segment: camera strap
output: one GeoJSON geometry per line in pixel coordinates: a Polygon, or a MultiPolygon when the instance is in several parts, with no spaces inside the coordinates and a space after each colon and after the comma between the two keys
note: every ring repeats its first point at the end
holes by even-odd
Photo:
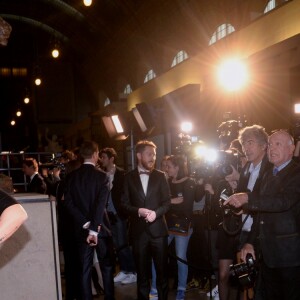
{"type": "MultiPolygon", "coordinates": [[[[245,218],[235,230],[230,230],[226,225],[225,219],[224,218],[225,214],[223,212],[223,219],[222,226],[224,230],[227,234],[232,236],[236,235],[240,232],[248,218],[250,214],[247,214],[247,216],[245,218]]],[[[235,217],[241,217],[236,215],[235,214],[231,213],[230,217],[232,218],[235,217]]]]}

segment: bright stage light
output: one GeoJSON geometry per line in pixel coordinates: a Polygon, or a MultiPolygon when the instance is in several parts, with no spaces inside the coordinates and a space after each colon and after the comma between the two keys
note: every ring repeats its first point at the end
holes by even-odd
{"type": "Polygon", "coordinates": [[[220,83],[226,90],[231,91],[236,91],[244,87],[248,80],[249,76],[247,68],[245,64],[241,61],[237,59],[231,59],[224,61],[219,67],[217,73],[218,79],[220,83]]]}
{"type": "Polygon", "coordinates": [[[192,130],[192,126],[193,127],[191,122],[182,122],[181,125],[181,130],[186,133],[190,132],[192,130]]]}
{"type": "Polygon", "coordinates": [[[118,115],[114,115],[111,117],[114,125],[116,129],[117,133],[124,133],[124,130],[121,123],[119,118],[118,115]]]}
{"type": "Polygon", "coordinates": [[[300,114],[300,103],[296,103],[294,106],[294,112],[298,114],[299,112],[300,114]]]}

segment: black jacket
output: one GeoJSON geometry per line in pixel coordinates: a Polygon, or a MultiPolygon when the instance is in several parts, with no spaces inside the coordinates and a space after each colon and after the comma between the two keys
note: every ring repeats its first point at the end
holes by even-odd
{"type": "Polygon", "coordinates": [[[257,212],[257,218],[253,224],[250,236],[248,242],[254,244],[256,238],[258,238],[263,259],[267,266],[272,268],[300,266],[300,166],[292,160],[285,168],[283,168],[275,177],[272,173],[272,168],[264,175],[259,192],[249,193],[248,209],[252,212],[257,212]]]}
{"type": "Polygon", "coordinates": [[[129,231],[132,238],[139,236],[146,231],[153,237],[160,237],[168,235],[168,232],[164,215],[169,210],[170,202],[170,193],[166,177],[164,173],[158,170],[154,169],[149,176],[148,188],[147,189],[147,194],[145,195],[138,170],[137,168],[125,174],[124,189],[124,195],[122,199],[122,205],[125,210],[130,216],[130,229],[129,231]],[[147,208],[156,212],[156,221],[147,223],[143,218],[138,215],[138,208],[147,208]]]}

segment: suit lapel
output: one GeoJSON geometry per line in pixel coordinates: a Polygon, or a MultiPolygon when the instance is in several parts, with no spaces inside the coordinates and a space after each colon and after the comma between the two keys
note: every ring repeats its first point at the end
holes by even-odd
{"type": "MultiPolygon", "coordinates": [[[[139,194],[142,198],[145,198],[146,195],[145,195],[142,184],[139,173],[137,168],[136,168],[133,173],[133,181],[136,186],[136,188],[139,194]]],[[[150,178],[149,179],[150,181],[150,178]]]]}

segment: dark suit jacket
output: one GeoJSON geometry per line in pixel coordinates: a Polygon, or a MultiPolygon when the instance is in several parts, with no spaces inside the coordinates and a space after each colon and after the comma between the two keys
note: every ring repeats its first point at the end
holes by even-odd
{"type": "Polygon", "coordinates": [[[124,181],[125,171],[122,169],[118,167],[116,167],[116,172],[115,170],[114,178],[113,183],[112,181],[113,186],[111,190],[111,195],[113,203],[119,217],[124,218],[126,217],[126,213],[122,208],[121,203],[121,199],[123,194],[124,186],[124,181]]]}
{"type": "MultiPolygon", "coordinates": [[[[249,180],[250,175],[249,170],[251,164],[252,163],[248,162],[241,171],[240,176],[239,182],[238,183],[237,192],[246,192],[249,180]]],[[[265,155],[262,161],[262,162],[258,177],[253,188],[253,192],[258,191],[259,191],[262,179],[265,173],[273,166],[268,160],[268,159],[267,155],[265,155]]]]}
{"type": "Polygon", "coordinates": [[[91,222],[89,229],[96,231],[99,225],[101,225],[100,237],[110,235],[109,226],[106,211],[106,205],[109,193],[108,180],[107,174],[97,169],[92,164],[83,164],[80,168],[70,173],[66,181],[65,198],[65,204],[66,208],[69,212],[74,220],[77,227],[77,231],[81,231],[83,225],[89,221],[91,222]]]}
{"type": "Polygon", "coordinates": [[[27,186],[27,191],[30,192],[44,194],[46,194],[47,189],[46,184],[43,179],[41,175],[40,174],[36,174],[32,179],[28,185],[27,186]]]}
{"type": "Polygon", "coordinates": [[[248,209],[254,212],[258,212],[256,220],[252,227],[251,234],[248,242],[253,244],[256,236],[259,240],[260,249],[263,259],[267,266],[272,268],[300,266],[300,166],[292,161],[274,177],[271,169],[267,172],[262,180],[260,191],[247,194],[249,197],[248,209]]]}
{"type": "Polygon", "coordinates": [[[149,179],[147,191],[147,195],[144,193],[138,170],[137,168],[125,174],[124,189],[124,195],[122,199],[122,205],[130,216],[130,234],[132,238],[139,236],[143,232],[145,231],[153,237],[160,237],[168,235],[168,232],[165,220],[164,215],[169,209],[170,203],[170,193],[166,177],[164,173],[158,170],[154,169],[149,176],[149,179]],[[144,218],[138,216],[138,208],[147,208],[155,211],[157,216],[155,221],[151,223],[146,223],[144,218]]]}

